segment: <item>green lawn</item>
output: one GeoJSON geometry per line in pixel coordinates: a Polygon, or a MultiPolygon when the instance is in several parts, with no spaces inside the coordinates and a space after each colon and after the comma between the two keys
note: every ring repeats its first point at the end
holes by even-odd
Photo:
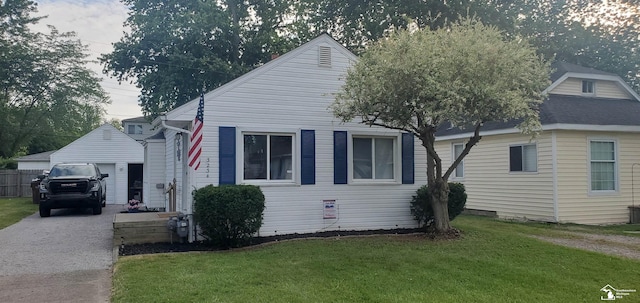
{"type": "MultiPolygon", "coordinates": [[[[114,278],[113,302],[598,302],[603,294],[599,289],[607,284],[623,289],[640,289],[640,262],[553,245],[530,238],[527,234],[542,234],[553,231],[549,227],[501,222],[478,217],[460,216],[453,224],[465,233],[462,239],[450,241],[435,241],[413,236],[391,236],[289,241],[245,250],[226,252],[173,254],[121,258],[117,263],[114,278]]],[[[636,293],[624,299],[629,302],[640,301],[640,293],[636,293]]]]}
{"type": "Polygon", "coordinates": [[[38,210],[38,205],[32,203],[32,198],[0,198],[0,229],[2,229],[18,222],[24,218],[32,214],[38,210]]]}

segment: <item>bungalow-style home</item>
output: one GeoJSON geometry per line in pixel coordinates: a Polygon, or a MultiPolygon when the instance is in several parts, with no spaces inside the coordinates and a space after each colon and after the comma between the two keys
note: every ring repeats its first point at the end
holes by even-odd
{"type": "Polygon", "coordinates": [[[423,160],[426,156],[421,144],[414,144],[413,136],[398,131],[352,123],[343,123],[334,117],[329,108],[334,99],[333,93],[341,88],[347,69],[358,58],[327,35],[323,35],[204,95],[204,124],[200,169],[195,170],[187,165],[190,131],[199,106],[198,98],[154,120],[153,125],[161,132],[145,141],[145,171],[144,202],[149,207],[157,207],[192,214],[192,190],[211,184],[250,184],[260,186],[266,199],[263,225],[259,232],[261,236],[334,230],[353,230],[411,228],[418,226],[410,214],[410,201],[417,188],[427,182],[425,173],[426,168],[423,160]]]}
{"type": "Polygon", "coordinates": [[[107,180],[107,204],[125,204],[128,200],[133,198],[142,199],[144,148],[140,143],[117,129],[110,124],[106,123],[58,150],[24,157],[18,159],[18,169],[38,169],[47,170],[57,163],[84,162],[97,163],[102,173],[110,174],[107,180]]]}
{"type": "Polygon", "coordinates": [[[141,116],[127,119],[123,119],[121,122],[125,133],[137,141],[142,143],[144,139],[154,134],[151,125],[145,117],[141,116]]]}
{"type": "MultiPolygon", "coordinates": [[[[552,222],[568,222],[584,224],[601,224],[624,223],[629,221],[629,206],[636,203],[632,198],[640,195],[640,96],[619,77],[613,74],[562,62],[554,64],[555,71],[551,77],[551,85],[544,91],[549,95],[539,109],[542,131],[534,138],[522,134],[514,127],[516,123],[486,123],[481,131],[482,139],[470,152],[456,169],[450,181],[463,182],[468,194],[467,209],[487,211],[506,218],[522,218],[552,222]]],[[[465,143],[472,134],[464,129],[446,127],[438,131],[437,150],[443,160],[443,165],[449,165],[462,150],[465,143]]]]}

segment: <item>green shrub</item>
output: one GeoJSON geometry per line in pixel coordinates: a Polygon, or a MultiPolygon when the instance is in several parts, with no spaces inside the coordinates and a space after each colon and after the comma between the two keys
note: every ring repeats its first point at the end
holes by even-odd
{"type": "MultiPolygon", "coordinates": [[[[418,225],[428,227],[433,223],[434,217],[427,185],[424,185],[417,190],[415,195],[412,197],[411,206],[411,213],[418,222],[418,225]]],[[[450,190],[448,197],[448,205],[449,219],[452,220],[460,214],[464,209],[465,203],[466,205],[467,196],[464,185],[460,183],[452,183],[454,182],[448,184],[450,190]]]]}
{"type": "Polygon", "coordinates": [[[249,185],[225,185],[217,187],[210,185],[194,191],[194,217],[204,236],[214,244],[225,248],[242,246],[261,228],[265,204],[265,199],[260,187],[249,185]]]}
{"type": "Polygon", "coordinates": [[[4,158],[0,157],[0,169],[17,169],[18,167],[17,160],[9,158],[4,158]]]}

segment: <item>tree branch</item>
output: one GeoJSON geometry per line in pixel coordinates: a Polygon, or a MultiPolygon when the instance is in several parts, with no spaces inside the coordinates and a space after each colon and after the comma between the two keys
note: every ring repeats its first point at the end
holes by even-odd
{"type": "Polygon", "coordinates": [[[459,156],[455,160],[447,170],[443,176],[443,179],[447,180],[452,173],[455,169],[461,162],[465,156],[469,153],[472,147],[479,142],[482,137],[479,134],[482,124],[483,123],[478,123],[475,127],[474,134],[469,140],[466,144],[465,147],[459,156]]]}

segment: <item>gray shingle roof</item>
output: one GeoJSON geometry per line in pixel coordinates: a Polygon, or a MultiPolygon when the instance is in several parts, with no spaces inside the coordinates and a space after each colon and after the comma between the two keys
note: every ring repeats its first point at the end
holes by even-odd
{"type": "Polygon", "coordinates": [[[146,138],[147,139],[151,140],[156,139],[165,139],[164,132],[162,131],[160,131],[155,134],[146,138]]]}
{"type": "Polygon", "coordinates": [[[598,75],[617,76],[616,74],[603,71],[591,68],[581,66],[574,64],[569,63],[560,61],[556,61],[551,66],[554,71],[550,77],[551,81],[554,82],[568,72],[577,73],[591,74],[598,75]]]}
{"type": "Polygon", "coordinates": [[[148,122],[144,116],[139,116],[141,117],[137,117],[126,119],[124,119],[121,121],[122,123],[126,122],[139,123],[148,123],[148,122]]]}
{"type": "Polygon", "coordinates": [[[50,155],[58,150],[53,150],[51,151],[50,151],[34,154],[29,155],[18,158],[17,161],[24,162],[48,161],[50,161],[50,155]]]}
{"type": "MultiPolygon", "coordinates": [[[[542,125],[561,124],[604,125],[640,126],[640,102],[635,100],[595,98],[565,95],[549,95],[547,100],[540,105],[539,112],[540,121],[542,125]]],[[[505,122],[489,122],[484,124],[481,130],[487,131],[512,128],[519,124],[520,120],[505,122]]],[[[451,128],[447,124],[440,127],[437,133],[438,136],[445,136],[471,132],[467,129],[451,128]]]]}
{"type": "MultiPolygon", "coordinates": [[[[640,102],[634,100],[599,98],[569,95],[562,95],[550,94],[544,103],[540,105],[539,112],[540,121],[542,125],[559,124],[604,125],[640,126],[640,102]]],[[[617,76],[615,74],[564,62],[555,62],[552,66],[554,73],[550,76],[553,83],[567,73],[580,73],[598,75],[617,76]]],[[[520,119],[506,122],[487,122],[482,127],[482,131],[487,131],[512,128],[520,124],[520,119]]],[[[437,136],[447,136],[471,132],[469,129],[452,128],[448,122],[438,128],[437,136]]]]}

